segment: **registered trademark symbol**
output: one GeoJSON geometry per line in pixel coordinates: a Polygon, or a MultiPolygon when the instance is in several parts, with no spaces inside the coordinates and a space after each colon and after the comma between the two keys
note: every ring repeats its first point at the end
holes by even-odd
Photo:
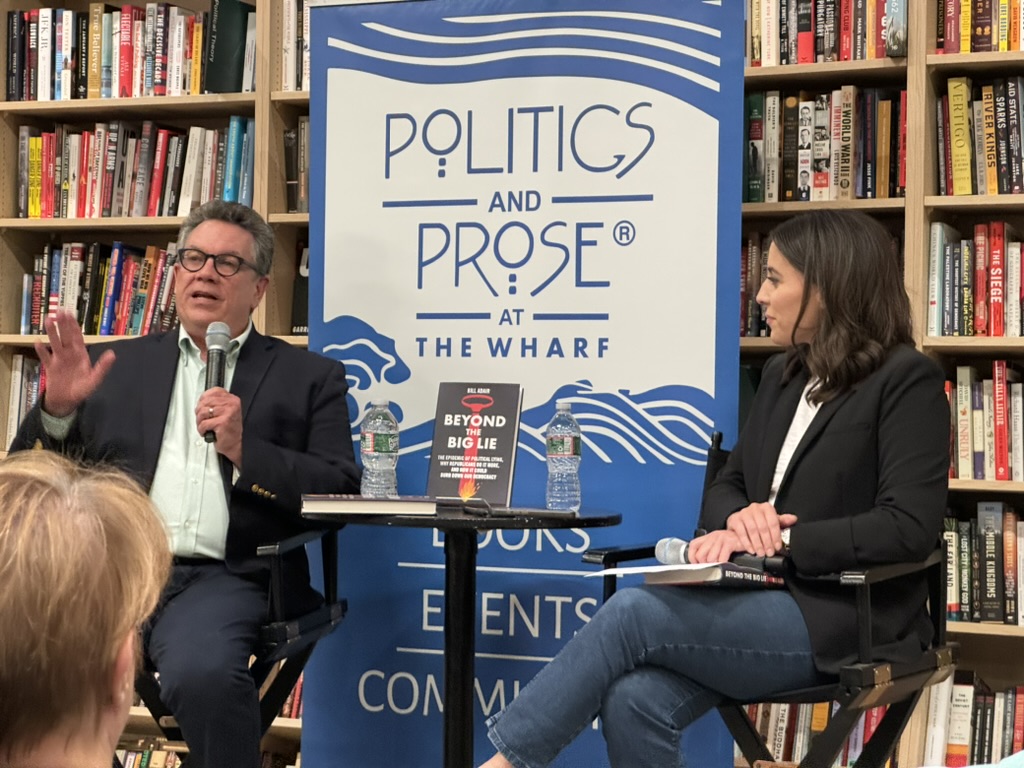
{"type": "Polygon", "coordinates": [[[630,245],[635,238],[636,234],[635,226],[629,220],[622,220],[615,225],[613,230],[615,242],[621,246],[630,245]]]}

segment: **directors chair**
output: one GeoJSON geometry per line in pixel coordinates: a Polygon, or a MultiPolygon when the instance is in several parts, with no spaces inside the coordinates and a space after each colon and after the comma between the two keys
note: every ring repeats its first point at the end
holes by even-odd
{"type": "MultiPolygon", "coordinates": [[[[347,609],[347,601],[337,596],[337,531],[316,530],[303,533],[257,549],[257,556],[270,557],[269,620],[261,627],[258,646],[249,670],[260,693],[261,732],[265,735],[277,716],[319,640],[334,630],[344,617],[347,609]],[[283,606],[282,556],[319,539],[321,546],[324,591],[324,603],[317,608],[296,618],[286,619],[283,606]]],[[[158,675],[154,669],[144,668],[137,677],[135,687],[167,741],[185,741],[173,715],[161,700],[158,675]]],[[[114,768],[122,768],[115,757],[114,768]]],[[[188,766],[187,757],[180,765],[188,766]]]]}
{"type": "MultiPolygon", "coordinates": [[[[858,659],[840,669],[839,680],[832,684],[784,692],[764,701],[729,699],[718,705],[718,710],[749,766],[760,760],[761,767],[790,765],[773,756],[766,741],[748,714],[747,705],[762,703],[799,703],[836,702],[826,728],[812,738],[808,750],[799,763],[799,768],[830,768],[862,715],[869,709],[886,705],[886,711],[852,768],[881,768],[894,750],[895,746],[924,690],[952,675],[958,655],[958,645],[946,641],[945,550],[937,541],[936,550],[922,562],[876,566],[816,577],[855,590],[858,619],[858,659]],[[934,632],[932,643],[918,658],[906,663],[876,662],[872,638],[871,594],[874,586],[884,590],[886,581],[922,570],[927,572],[929,614],[934,632]]],[[[655,545],[596,549],[584,553],[583,560],[609,569],[623,562],[654,557],[655,545]]],[[[714,432],[703,485],[705,493],[730,454],[721,448],[722,434],[714,432]]],[[[616,590],[616,576],[605,576],[603,588],[606,601],[616,590]]],[[[784,558],[765,558],[777,567],[785,567],[784,558]]]]}

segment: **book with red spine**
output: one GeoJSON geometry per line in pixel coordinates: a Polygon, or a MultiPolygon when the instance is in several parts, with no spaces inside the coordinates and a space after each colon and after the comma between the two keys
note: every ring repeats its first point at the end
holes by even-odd
{"type": "Polygon", "coordinates": [[[974,335],[979,336],[988,335],[989,321],[989,225],[985,223],[975,224],[974,233],[974,335]]]}
{"type": "Polygon", "coordinates": [[[129,321],[132,302],[137,286],[139,267],[143,254],[136,248],[124,245],[122,259],[122,273],[119,293],[115,306],[115,323],[113,329],[113,335],[124,335],[129,321]]]}
{"type": "Polygon", "coordinates": [[[797,0],[796,24],[797,28],[797,40],[796,63],[801,64],[815,63],[815,48],[814,15],[813,0],[797,0]]]}
{"type": "Polygon", "coordinates": [[[119,53],[118,91],[117,96],[121,98],[132,98],[133,94],[134,34],[134,21],[144,19],[144,9],[125,3],[121,8],[120,22],[119,53]]]}
{"type": "Polygon", "coordinates": [[[1005,286],[1005,238],[1006,226],[1005,222],[996,220],[991,222],[989,226],[988,291],[988,336],[1001,337],[1005,335],[1004,316],[1005,286]]]}
{"type": "Polygon", "coordinates": [[[164,187],[164,179],[170,130],[161,127],[157,132],[155,148],[150,176],[149,196],[146,216],[155,216],[159,215],[160,202],[164,187]]]}
{"type": "Polygon", "coordinates": [[[849,61],[853,59],[853,0],[840,0],[839,29],[839,49],[840,53],[839,58],[840,61],[849,61]]]}
{"type": "Polygon", "coordinates": [[[1010,479],[1008,421],[1007,417],[1008,395],[1006,360],[1000,359],[992,361],[993,390],[993,402],[995,479],[1005,481],[1010,479]]]}

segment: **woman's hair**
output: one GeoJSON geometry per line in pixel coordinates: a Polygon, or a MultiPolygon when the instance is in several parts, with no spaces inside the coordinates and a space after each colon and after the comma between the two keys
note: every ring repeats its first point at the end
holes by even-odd
{"type": "Polygon", "coordinates": [[[796,327],[803,318],[813,290],[818,290],[822,306],[819,324],[810,343],[793,346],[788,372],[792,372],[799,361],[819,381],[808,396],[811,401],[822,403],[832,400],[878,369],[894,346],[913,342],[910,304],[903,282],[901,262],[891,236],[876,220],[860,212],[848,211],[814,211],[791,218],[773,229],[771,240],[783,257],[804,276],[804,291],[796,327]]]}
{"type": "Polygon", "coordinates": [[[137,632],[156,605],[170,567],[170,554],[165,529],[152,502],[136,483],[120,472],[107,469],[85,469],[54,453],[36,450],[14,454],[0,463],[0,762],[31,750],[46,735],[96,732],[102,711],[111,701],[117,656],[130,634],[137,632]]]}

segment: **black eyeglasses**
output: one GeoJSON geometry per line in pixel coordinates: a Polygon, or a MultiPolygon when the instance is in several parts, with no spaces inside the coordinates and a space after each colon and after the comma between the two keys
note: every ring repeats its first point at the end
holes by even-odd
{"type": "Polygon", "coordinates": [[[243,266],[248,268],[262,276],[262,272],[253,264],[234,254],[209,254],[197,248],[185,248],[178,251],[177,262],[186,270],[190,272],[199,272],[208,260],[213,260],[215,270],[221,277],[230,277],[238,273],[243,266]]]}

